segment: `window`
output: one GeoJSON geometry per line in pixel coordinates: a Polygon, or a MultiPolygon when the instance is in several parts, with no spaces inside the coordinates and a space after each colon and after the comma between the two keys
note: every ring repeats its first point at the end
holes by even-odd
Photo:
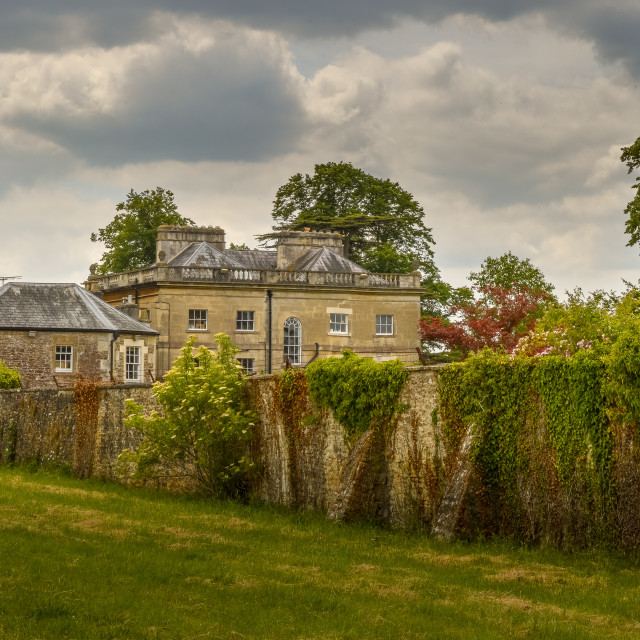
{"type": "Polygon", "coordinates": [[[237,331],[254,331],[254,311],[237,311],[236,328],[237,331]]]}
{"type": "Polygon", "coordinates": [[[69,345],[57,345],[55,348],[55,372],[71,372],[73,369],[73,347],[69,345]]]}
{"type": "Polygon", "coordinates": [[[131,382],[140,381],[140,347],[133,347],[127,346],[125,356],[125,380],[131,382]]]}
{"type": "Polygon", "coordinates": [[[301,338],[301,322],[296,317],[289,317],[284,324],[284,357],[285,363],[288,359],[291,364],[297,365],[301,364],[302,359],[301,354],[302,349],[301,348],[302,343],[301,338]]]}
{"type": "Polygon", "coordinates": [[[393,315],[376,315],[376,335],[393,335],[393,315]]]}
{"type": "Polygon", "coordinates": [[[336,313],[330,313],[330,333],[347,334],[348,330],[348,314],[336,313]]]}
{"type": "Polygon", "coordinates": [[[189,324],[188,326],[189,330],[207,330],[207,309],[189,309],[189,324]]]}
{"type": "Polygon", "coordinates": [[[240,364],[242,370],[247,374],[254,374],[254,358],[239,358],[238,361],[240,364]]]}

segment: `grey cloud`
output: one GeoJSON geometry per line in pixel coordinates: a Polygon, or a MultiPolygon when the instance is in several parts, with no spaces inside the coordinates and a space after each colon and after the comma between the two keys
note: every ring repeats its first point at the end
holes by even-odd
{"type": "Polygon", "coordinates": [[[640,76],[640,6],[632,0],[620,0],[611,7],[598,0],[398,0],[392,4],[387,0],[333,0],[303,3],[298,0],[219,0],[212,2],[205,0],[132,0],[92,1],[70,0],[24,0],[19,4],[6,2],[0,8],[0,50],[28,49],[41,51],[61,50],[88,44],[110,47],[153,38],[156,27],[150,17],[154,11],[166,11],[182,14],[197,14],[209,19],[225,19],[263,29],[268,29],[304,38],[347,36],[368,30],[388,28],[405,18],[434,23],[459,13],[479,16],[491,21],[504,21],[539,12],[545,16],[550,27],[577,37],[593,41],[600,56],[607,61],[621,61],[635,76],[640,76]]]}
{"type": "MultiPolygon", "coordinates": [[[[30,113],[17,115],[9,120],[10,124],[52,141],[90,163],[105,166],[170,159],[181,161],[222,160],[260,160],[286,152],[299,135],[303,122],[300,106],[289,79],[272,61],[260,59],[261,50],[257,49],[247,58],[246,52],[236,53],[232,47],[216,48],[197,57],[183,51],[172,51],[158,59],[144,60],[126,70],[126,81],[120,89],[116,107],[112,112],[74,115],[60,108],[47,115],[30,113]]],[[[80,90],[76,87],[70,87],[69,93],[80,90]]]]}

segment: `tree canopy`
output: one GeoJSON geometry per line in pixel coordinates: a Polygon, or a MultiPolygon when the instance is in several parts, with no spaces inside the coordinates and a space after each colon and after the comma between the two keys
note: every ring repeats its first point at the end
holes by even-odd
{"type": "Polygon", "coordinates": [[[497,258],[487,257],[478,272],[471,272],[467,279],[472,283],[471,289],[463,287],[456,289],[452,288],[442,296],[444,302],[436,314],[430,309],[419,322],[419,331],[426,348],[432,350],[445,347],[453,357],[465,356],[470,352],[475,352],[487,347],[495,350],[512,351],[521,339],[532,331],[537,321],[555,300],[553,293],[554,286],[545,280],[544,274],[527,259],[520,259],[510,251],[497,258]]]}
{"type": "Polygon", "coordinates": [[[277,222],[272,233],[258,236],[264,242],[273,239],[281,230],[301,230],[307,227],[313,230],[334,230],[343,234],[345,256],[370,270],[380,272],[408,272],[417,265],[426,277],[434,277],[437,273],[433,260],[431,229],[424,225],[424,212],[420,204],[397,183],[374,177],[348,162],[317,164],[313,175],[297,173],[277,190],[271,217],[277,222]]]}
{"type": "Polygon", "coordinates": [[[486,347],[494,350],[509,351],[514,349],[520,339],[533,329],[540,309],[548,299],[548,295],[544,291],[530,289],[526,287],[508,288],[501,286],[488,286],[480,288],[473,287],[481,295],[478,300],[451,305],[448,315],[455,319],[432,316],[423,317],[419,323],[419,333],[427,348],[437,348],[440,344],[450,351],[464,357],[470,352],[477,352],[486,347]]]}
{"type": "Polygon", "coordinates": [[[143,268],[155,262],[157,228],[162,225],[193,225],[194,221],[179,214],[174,199],[174,194],[169,190],[158,188],[137,193],[132,190],[127,194],[127,199],[116,206],[118,213],[108,225],[91,234],[91,242],[103,242],[107,250],[102,254],[102,262],[96,267],[96,272],[100,274],[113,273],[143,268]]]}
{"type": "MultiPolygon", "coordinates": [[[[625,232],[631,236],[626,246],[632,246],[640,243],[640,177],[636,177],[635,184],[631,187],[636,190],[636,195],[627,205],[624,212],[629,216],[625,225],[625,232]]],[[[634,170],[640,169],[640,137],[631,145],[622,149],[621,161],[626,163],[630,175],[634,170]]]]}
{"type": "Polygon", "coordinates": [[[525,288],[536,291],[542,291],[553,296],[554,285],[546,281],[543,272],[531,263],[529,259],[520,259],[510,251],[497,258],[487,257],[482,264],[479,271],[470,273],[468,279],[476,288],[493,287],[502,287],[507,289],[520,288],[525,288]]]}

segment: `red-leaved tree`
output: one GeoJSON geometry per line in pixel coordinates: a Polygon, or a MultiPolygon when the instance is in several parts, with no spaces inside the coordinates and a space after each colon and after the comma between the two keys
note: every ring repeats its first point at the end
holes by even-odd
{"type": "Polygon", "coordinates": [[[544,303],[549,299],[549,294],[542,290],[523,287],[486,286],[473,288],[481,294],[481,299],[471,303],[453,306],[449,309],[451,320],[435,317],[423,317],[419,323],[420,338],[431,347],[439,345],[450,351],[460,351],[464,354],[478,351],[485,347],[510,352],[514,349],[519,339],[525,335],[532,329],[544,303]]]}

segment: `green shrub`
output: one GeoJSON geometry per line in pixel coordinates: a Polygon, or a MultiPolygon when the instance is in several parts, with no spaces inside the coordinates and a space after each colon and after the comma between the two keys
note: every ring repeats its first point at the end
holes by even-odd
{"type": "Polygon", "coordinates": [[[127,416],[125,424],[143,433],[143,440],[135,451],[126,450],[118,458],[118,474],[137,480],[156,478],[175,479],[188,478],[208,494],[237,497],[245,492],[248,479],[254,467],[247,455],[256,416],[249,408],[244,377],[236,360],[239,349],[232,344],[229,337],[219,333],[214,338],[217,348],[215,352],[201,346],[194,355],[195,338],[190,338],[182,349],[182,353],[165,377],[165,381],[155,383],[153,392],[161,408],[161,412],[153,411],[150,416],[143,415],[143,408],[130,399],[127,403],[127,416]]]}
{"type": "Polygon", "coordinates": [[[7,367],[0,359],[0,389],[7,389],[20,388],[21,384],[21,377],[17,370],[7,367]]]}

